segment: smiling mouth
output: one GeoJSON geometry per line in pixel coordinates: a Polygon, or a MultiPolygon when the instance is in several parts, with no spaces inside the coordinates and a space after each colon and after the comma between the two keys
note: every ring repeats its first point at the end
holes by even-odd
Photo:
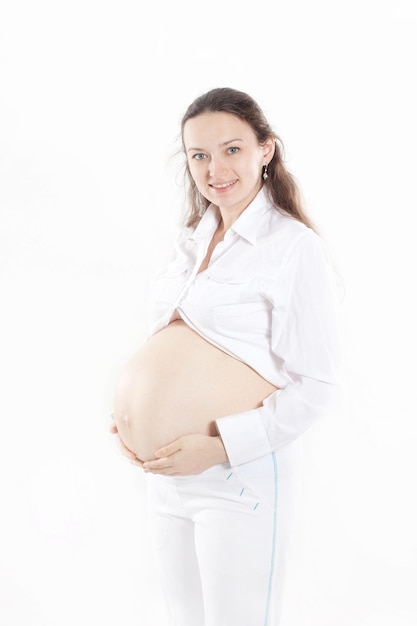
{"type": "Polygon", "coordinates": [[[237,181],[237,179],[234,180],[229,182],[218,184],[210,184],[209,186],[215,189],[225,189],[234,185],[237,181]]]}

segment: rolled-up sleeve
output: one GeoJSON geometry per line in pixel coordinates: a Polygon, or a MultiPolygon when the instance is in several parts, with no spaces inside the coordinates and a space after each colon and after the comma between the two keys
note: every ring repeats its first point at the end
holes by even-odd
{"type": "Polygon", "coordinates": [[[277,277],[272,291],[267,296],[271,305],[271,321],[270,348],[273,353],[280,379],[284,381],[280,388],[265,399],[259,408],[218,418],[215,423],[222,438],[231,465],[237,465],[250,461],[280,448],[300,436],[320,417],[335,409],[341,401],[340,367],[341,361],[334,273],[322,241],[313,231],[306,231],[295,243],[282,270],[277,277]]]}

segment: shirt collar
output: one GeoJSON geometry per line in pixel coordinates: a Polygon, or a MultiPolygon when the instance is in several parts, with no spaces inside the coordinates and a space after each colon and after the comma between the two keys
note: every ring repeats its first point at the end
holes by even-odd
{"type": "MultiPolygon", "coordinates": [[[[230,230],[236,233],[252,244],[256,243],[258,228],[260,224],[260,216],[270,208],[271,204],[267,197],[266,190],[262,187],[253,200],[241,214],[231,227],[230,230]]],[[[212,236],[219,222],[219,215],[217,206],[210,204],[201,219],[194,231],[190,234],[190,238],[195,240],[204,238],[208,236],[212,236]]]]}
{"type": "Polygon", "coordinates": [[[255,244],[257,239],[258,230],[261,224],[261,215],[265,213],[270,208],[271,204],[268,199],[265,189],[262,187],[253,200],[241,214],[231,227],[230,230],[247,240],[250,244],[255,244]]]}

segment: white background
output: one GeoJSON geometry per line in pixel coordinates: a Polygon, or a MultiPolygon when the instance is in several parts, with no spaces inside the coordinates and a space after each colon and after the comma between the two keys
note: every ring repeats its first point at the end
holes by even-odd
{"type": "Polygon", "coordinates": [[[181,214],[182,198],[178,184],[177,137],[181,116],[191,100],[213,86],[229,86],[249,92],[260,104],[286,146],[288,167],[301,183],[307,209],[330,246],[343,286],[340,302],[342,336],[345,354],[345,403],[339,414],[328,417],[305,436],[306,457],[303,537],[296,599],[282,626],[409,626],[417,624],[416,402],[415,397],[416,306],[415,301],[416,122],[417,101],[415,92],[416,22],[412,0],[355,0],[343,3],[329,0],[246,3],[237,0],[202,3],[186,0],[146,3],[130,0],[36,0],[1,0],[0,11],[0,371],[2,428],[0,442],[0,621],[3,626],[81,626],[119,624],[162,626],[163,610],[148,539],[142,474],[120,456],[108,431],[113,386],[120,367],[143,341],[148,280],[163,262],[181,214]]]}

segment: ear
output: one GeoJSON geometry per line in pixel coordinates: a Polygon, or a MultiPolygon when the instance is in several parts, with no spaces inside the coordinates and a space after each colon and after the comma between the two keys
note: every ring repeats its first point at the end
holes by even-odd
{"type": "Polygon", "coordinates": [[[266,164],[269,163],[272,159],[274,155],[275,151],[275,138],[272,136],[266,139],[261,145],[266,164]]]}

